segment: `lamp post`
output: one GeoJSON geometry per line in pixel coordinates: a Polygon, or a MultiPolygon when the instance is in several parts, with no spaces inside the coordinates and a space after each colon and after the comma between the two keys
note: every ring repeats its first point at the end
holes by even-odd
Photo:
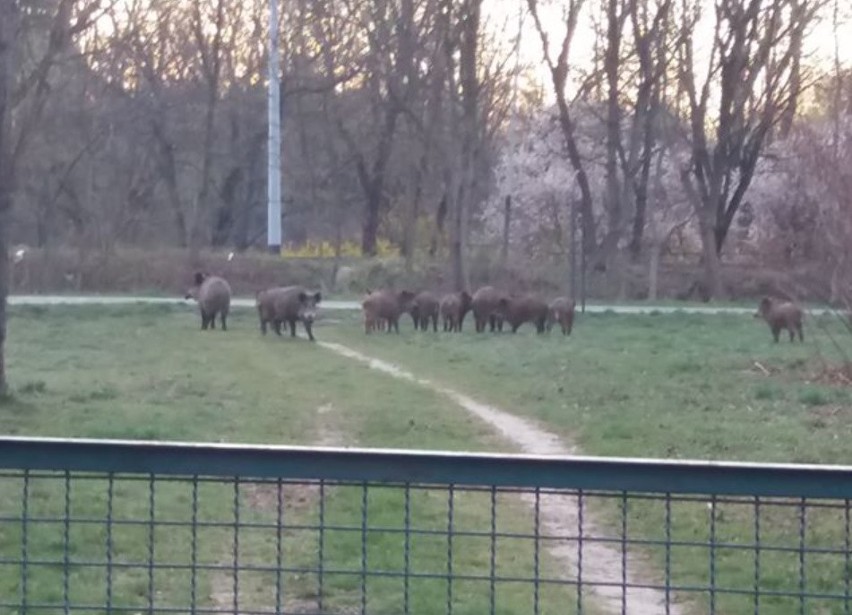
{"type": "Polygon", "coordinates": [[[281,245],[281,149],[280,96],[278,11],[277,0],[269,0],[269,15],[268,100],[268,135],[267,206],[267,238],[268,250],[272,253],[280,254],[281,245]]]}

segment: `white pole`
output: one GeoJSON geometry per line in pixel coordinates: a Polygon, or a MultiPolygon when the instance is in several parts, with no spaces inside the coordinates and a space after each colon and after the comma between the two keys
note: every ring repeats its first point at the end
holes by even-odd
{"type": "Polygon", "coordinates": [[[269,46],[268,69],[268,182],[267,191],[268,201],[267,224],[268,250],[273,253],[280,253],[281,243],[281,172],[280,145],[281,141],[280,104],[278,9],[277,0],[269,0],[269,46]]]}

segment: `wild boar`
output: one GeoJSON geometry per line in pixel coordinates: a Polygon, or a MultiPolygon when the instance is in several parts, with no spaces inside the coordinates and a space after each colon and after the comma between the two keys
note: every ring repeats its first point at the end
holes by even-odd
{"type": "Polygon", "coordinates": [[[791,343],[795,340],[795,333],[798,333],[799,339],[803,343],[803,311],[797,304],[787,301],[779,301],[765,296],[760,303],[755,318],[763,318],[769,326],[775,342],[779,342],[779,336],[782,329],[786,329],[789,333],[791,343]]]}
{"type": "Polygon", "coordinates": [[[539,298],[532,295],[526,295],[521,297],[501,298],[499,303],[500,309],[503,314],[505,319],[511,327],[512,333],[515,333],[522,324],[529,322],[534,324],[538,333],[543,333],[545,332],[549,311],[549,307],[547,303],[539,298]]]}
{"type": "Polygon", "coordinates": [[[576,302],[570,298],[564,297],[559,297],[550,302],[549,306],[547,330],[550,331],[553,325],[557,323],[560,325],[563,335],[571,335],[575,313],[576,302]]]}
{"type": "Polygon", "coordinates": [[[454,331],[461,332],[464,319],[471,306],[472,297],[466,290],[461,292],[445,295],[440,302],[440,311],[443,321],[443,327],[444,331],[454,331]]]}
{"type": "Polygon", "coordinates": [[[261,332],[265,335],[267,331],[267,325],[271,324],[276,334],[281,335],[281,323],[287,323],[290,329],[291,337],[296,337],[296,323],[301,321],[310,340],[315,341],[312,331],[312,327],[317,315],[317,306],[321,301],[321,292],[311,292],[300,286],[289,287],[277,287],[259,291],[256,296],[256,302],[260,323],[261,332]]]}
{"type": "Polygon", "coordinates": [[[215,329],[215,323],[216,315],[219,315],[222,331],[227,330],[227,318],[229,311],[231,296],[231,289],[227,281],[220,277],[199,272],[194,275],[194,284],[186,292],[185,299],[195,299],[198,304],[201,316],[201,329],[206,330],[209,324],[211,329],[215,329]]]}
{"type": "Polygon", "coordinates": [[[471,302],[471,308],[474,314],[476,331],[481,332],[485,331],[486,324],[488,324],[491,332],[498,331],[502,332],[504,316],[502,300],[508,300],[508,295],[504,292],[496,289],[490,286],[486,286],[477,290],[472,297],[471,302]]]}
{"type": "Polygon", "coordinates": [[[362,302],[362,307],[365,319],[365,332],[369,334],[381,321],[386,321],[388,333],[394,330],[399,334],[399,318],[401,314],[410,310],[415,296],[413,292],[405,290],[397,292],[385,290],[371,292],[362,302]]]}
{"type": "Polygon", "coordinates": [[[423,331],[427,331],[431,320],[433,331],[437,332],[440,302],[434,294],[428,291],[424,291],[417,294],[413,299],[410,311],[414,320],[415,329],[419,328],[423,331]]]}

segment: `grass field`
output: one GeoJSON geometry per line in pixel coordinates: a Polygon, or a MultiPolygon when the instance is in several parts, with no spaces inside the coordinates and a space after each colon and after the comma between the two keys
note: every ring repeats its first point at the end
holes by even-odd
{"type": "Polygon", "coordinates": [[[365,335],[357,326],[335,327],[322,337],[350,345],[375,357],[398,362],[418,374],[438,380],[512,412],[540,420],[552,430],[578,442],[587,454],[649,457],[798,462],[851,463],[852,455],[847,443],[852,435],[852,389],[819,383],[817,376],[822,367],[819,356],[829,365],[837,365],[841,356],[821,327],[825,325],[852,353],[852,338],[828,317],[806,323],[806,344],[773,343],[767,326],[749,316],[677,314],[665,315],[588,314],[579,321],[571,337],[554,334],[538,337],[528,324],[516,334],[477,335],[470,331],[457,336],[407,331],[409,322],[402,324],[404,335],[365,335]],[[754,362],[773,372],[768,378],[754,362]]]}
{"type": "MultiPolygon", "coordinates": [[[[413,333],[406,318],[402,335],[363,335],[357,316],[334,313],[337,323],[317,328],[318,339],[340,342],[538,422],[595,455],[849,463],[851,397],[848,389],[809,381],[820,367],[817,354],[834,363],[840,355],[813,321],[808,325],[806,345],[773,344],[765,325],[745,316],[644,316],[590,315],[580,318],[573,336],[537,336],[530,331],[499,335],[413,333]]],[[[260,338],[252,310],[234,312],[229,334],[199,332],[197,314],[183,307],[15,308],[10,321],[9,371],[15,395],[0,406],[0,432],[18,434],[296,444],[316,443],[465,450],[510,450],[479,423],[429,390],[379,374],[303,340],[260,338]]],[[[67,543],[74,558],[104,558],[105,526],[47,522],[29,525],[29,552],[61,563],[67,543]]],[[[214,564],[231,561],[234,484],[201,484],[198,495],[210,525],[198,538],[198,560],[214,564]]],[[[59,519],[65,508],[63,479],[31,480],[29,515],[59,519]]],[[[74,485],[68,504],[73,516],[104,518],[109,484],[102,480],[74,485]]],[[[190,520],[191,500],[187,485],[160,484],[154,506],[156,519],[190,520]]],[[[148,483],[116,483],[116,518],[145,519],[150,512],[148,483]]],[[[706,582],[707,549],[683,547],[672,552],[676,583],[706,582]]],[[[74,569],[72,601],[102,605],[106,593],[103,568],[74,569]]],[[[58,600],[64,591],[61,565],[32,568],[28,600],[58,600]]],[[[361,534],[341,532],[324,555],[329,568],[357,569],[361,555],[361,534]]],[[[331,487],[323,512],[330,523],[359,517],[361,489],[331,487]]],[[[718,549],[719,585],[749,588],[753,572],[739,551],[718,549]]],[[[402,510],[401,491],[375,490],[368,502],[372,524],[400,525],[402,510]]],[[[145,562],[149,528],[127,525],[113,539],[115,558],[145,562]]],[[[447,500],[426,492],[414,494],[414,527],[446,527],[447,500]]],[[[445,538],[422,535],[413,551],[416,569],[440,574],[446,564],[445,538]]],[[[762,560],[766,587],[797,587],[798,563],[794,553],[762,560]]],[[[445,612],[446,582],[423,580],[412,589],[413,613],[445,612]]],[[[662,504],[630,504],[629,523],[635,535],[661,538],[662,504]]],[[[115,572],[114,591],[140,610],[146,603],[147,579],[141,568],[115,572]]],[[[400,567],[400,539],[377,532],[368,537],[370,567],[400,567]]],[[[533,557],[529,543],[507,541],[497,552],[500,574],[526,574],[533,557]]],[[[677,504],[672,518],[675,536],[698,536],[707,526],[704,504],[677,504]]],[[[490,522],[487,496],[468,495],[457,500],[457,527],[483,528],[490,522]]],[[[274,562],[274,541],[266,530],[240,536],[240,562],[274,562]]],[[[398,612],[400,580],[370,579],[370,612],[398,612]]],[[[184,527],[156,537],[158,558],[186,562],[192,538],[184,527]]],[[[472,538],[460,547],[455,573],[480,572],[489,566],[489,546],[472,538]]],[[[316,565],[316,531],[293,531],[285,557],[308,568],[316,565]]],[[[160,603],[186,601],[190,585],[186,572],[157,571],[160,603]]],[[[241,596],[259,607],[270,606],[271,572],[256,572],[241,578],[241,596]]],[[[842,561],[816,557],[808,561],[808,579],[822,589],[836,590],[842,561]]],[[[327,598],[340,608],[359,603],[358,576],[327,579],[327,598]]],[[[811,544],[838,544],[842,520],[827,514],[807,520],[811,544]]],[[[734,542],[750,539],[750,508],[731,507],[718,535],[734,542]]],[[[500,500],[500,530],[531,532],[529,514],[512,498],[500,500]]],[[[211,570],[200,579],[199,597],[207,605],[227,600],[228,574],[211,570]]],[[[798,522],[795,509],[771,515],[763,530],[764,541],[782,540],[798,522]]],[[[245,487],[243,518],[273,523],[276,507],[250,504],[270,499],[245,487]]],[[[7,560],[21,555],[21,523],[0,523],[0,551],[7,560]]],[[[529,612],[531,590],[514,587],[500,595],[500,613],[529,612]]],[[[486,592],[465,592],[461,582],[454,597],[457,614],[487,611],[486,592]]],[[[309,493],[286,509],[292,522],[316,520],[318,498],[309,493]]],[[[312,600],[318,580],[313,575],[293,575],[285,581],[296,600],[312,600]]],[[[0,596],[20,596],[20,566],[0,566],[0,596]]],[[[559,612],[573,593],[563,589],[546,590],[543,612],[559,612]]],[[[0,515],[20,516],[20,496],[0,499],[0,515]]],[[[723,612],[739,613],[752,598],[723,598],[723,612]]],[[[2,492],[21,494],[21,479],[5,479],[2,492]]],[[[617,509],[602,505],[597,512],[617,526],[617,509]]],[[[777,599],[771,612],[795,612],[794,603],[777,599]]],[[[659,564],[660,552],[649,554],[659,564]]]]}
{"type": "MultiPolygon", "coordinates": [[[[7,434],[288,444],[325,444],[466,450],[500,450],[505,447],[477,423],[433,393],[390,379],[300,339],[260,338],[252,312],[238,310],[230,321],[232,332],[201,334],[194,310],[169,307],[97,308],[29,308],[14,309],[10,320],[9,371],[16,395],[0,405],[0,431],[7,434]]],[[[72,559],[105,562],[106,524],[74,523],[65,532],[65,483],[62,477],[30,480],[27,517],[45,520],[28,524],[28,559],[52,562],[28,568],[28,602],[62,602],[65,582],[61,566],[67,544],[72,559]]],[[[133,522],[113,528],[113,560],[137,563],[125,569],[116,568],[112,580],[114,604],[144,609],[148,600],[148,527],[150,496],[148,481],[115,481],[113,520],[133,522]]],[[[200,575],[197,593],[200,605],[230,607],[234,484],[200,483],[197,496],[200,507],[197,561],[225,569],[200,575]]],[[[106,520],[108,480],[73,481],[67,504],[72,518],[106,520]]],[[[190,522],[192,510],[191,485],[160,482],[155,487],[154,517],[160,522],[190,522]]],[[[362,552],[360,531],[325,531],[324,568],[358,571],[362,552]]],[[[329,487],[322,507],[326,523],[332,526],[360,524],[361,488],[329,487]]],[[[411,492],[411,528],[423,530],[447,528],[447,493],[411,492]]],[[[411,545],[412,571],[441,576],[446,570],[446,536],[413,535],[411,545]]],[[[75,568],[68,585],[72,604],[106,604],[106,570],[103,566],[75,568]]],[[[275,486],[243,485],[241,521],[274,524],[277,514],[275,486]]],[[[369,493],[370,526],[401,528],[403,520],[403,490],[377,489],[369,493]]],[[[156,561],[189,565],[192,539],[188,527],[156,527],[156,561]]],[[[243,530],[239,543],[240,565],[273,565],[276,555],[274,529],[243,530]]],[[[367,554],[371,570],[403,569],[401,535],[369,531],[367,554]]],[[[306,527],[317,523],[319,500],[316,488],[283,489],[289,525],[306,527]]],[[[189,604],[191,582],[188,570],[156,570],[156,604],[189,604]]],[[[287,533],[285,560],[295,567],[318,568],[317,530],[295,529],[287,533]]],[[[454,503],[455,530],[489,527],[488,495],[458,494],[454,503]]],[[[460,538],[456,543],[455,574],[480,574],[490,566],[487,540],[460,538]]],[[[272,572],[242,573],[240,583],[241,608],[274,606],[272,572]]],[[[443,580],[413,580],[410,606],[417,613],[444,612],[447,588],[443,580]]],[[[359,602],[359,575],[325,575],[325,604],[342,608],[359,602]]],[[[401,580],[370,579],[367,587],[371,612],[400,612],[401,580]]],[[[504,544],[496,551],[497,574],[519,576],[533,560],[532,545],[504,544]]],[[[531,522],[514,498],[499,498],[498,531],[532,533],[531,522]]],[[[22,479],[0,479],[0,517],[13,519],[21,516],[22,479]]],[[[0,522],[0,551],[3,561],[16,561],[22,550],[21,522],[0,522]]],[[[309,603],[316,596],[317,575],[293,574],[284,580],[289,601],[309,603]]],[[[487,611],[488,591],[463,592],[464,583],[456,583],[455,610],[461,614],[487,611]]],[[[520,612],[532,604],[532,587],[499,589],[502,614],[520,612]]],[[[0,565],[0,601],[21,596],[20,565],[0,565]]],[[[573,595],[565,588],[544,588],[540,597],[547,613],[573,595]]]]}
{"type": "MultiPolygon", "coordinates": [[[[517,334],[456,336],[428,333],[366,336],[355,327],[337,327],[326,336],[373,356],[401,364],[419,375],[445,383],[516,414],[529,416],[592,455],[852,464],[849,442],[852,435],[852,399],[849,388],[820,383],[820,371],[839,364],[852,339],[833,318],[809,319],[805,344],[773,343],[766,325],[748,316],[706,316],[682,314],[645,316],[592,314],[582,317],[570,339],[556,334],[538,337],[528,325],[517,334]]],[[[796,551],[801,510],[793,506],[772,507],[763,502],[761,540],[764,545],[790,547],[791,551],[760,554],[761,589],[777,592],[798,587],[800,564],[796,551]]],[[[718,506],[715,540],[734,546],[754,542],[754,503],[718,506]]],[[[715,550],[717,586],[750,591],[754,578],[753,554],[735,548],[715,550]]],[[[810,511],[804,525],[807,546],[830,549],[845,543],[845,519],[842,510],[810,511]]],[[[684,585],[709,585],[709,552],[706,547],[682,546],[670,551],[674,581],[684,585]]],[[[680,504],[671,507],[673,540],[700,542],[709,540],[709,517],[706,503],[680,504]]],[[[843,592],[845,559],[838,555],[809,555],[804,567],[811,592],[843,592]]],[[[666,515],[662,502],[630,502],[625,518],[635,536],[662,541],[666,515]]],[[[717,596],[718,613],[752,612],[752,595],[717,596]]],[[[800,612],[797,599],[763,598],[763,607],[774,613],[800,612]]],[[[618,502],[600,506],[599,513],[616,529],[622,521],[618,502]]],[[[844,612],[840,605],[810,601],[813,612],[844,612]]],[[[663,569],[665,555],[662,548],[648,548],[647,555],[663,569]]],[[[698,612],[707,612],[706,595],[699,601],[698,612]]]]}

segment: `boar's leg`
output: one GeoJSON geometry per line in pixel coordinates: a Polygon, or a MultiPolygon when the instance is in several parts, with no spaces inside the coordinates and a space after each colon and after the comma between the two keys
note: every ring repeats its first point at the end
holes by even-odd
{"type": "Polygon", "coordinates": [[[223,331],[227,331],[227,323],[226,325],[227,318],[227,314],[224,312],[220,312],[220,317],[221,327],[223,331]]]}
{"type": "Polygon", "coordinates": [[[315,341],[315,339],[312,333],[312,324],[309,322],[303,321],[303,325],[310,341],[315,341]]]}

